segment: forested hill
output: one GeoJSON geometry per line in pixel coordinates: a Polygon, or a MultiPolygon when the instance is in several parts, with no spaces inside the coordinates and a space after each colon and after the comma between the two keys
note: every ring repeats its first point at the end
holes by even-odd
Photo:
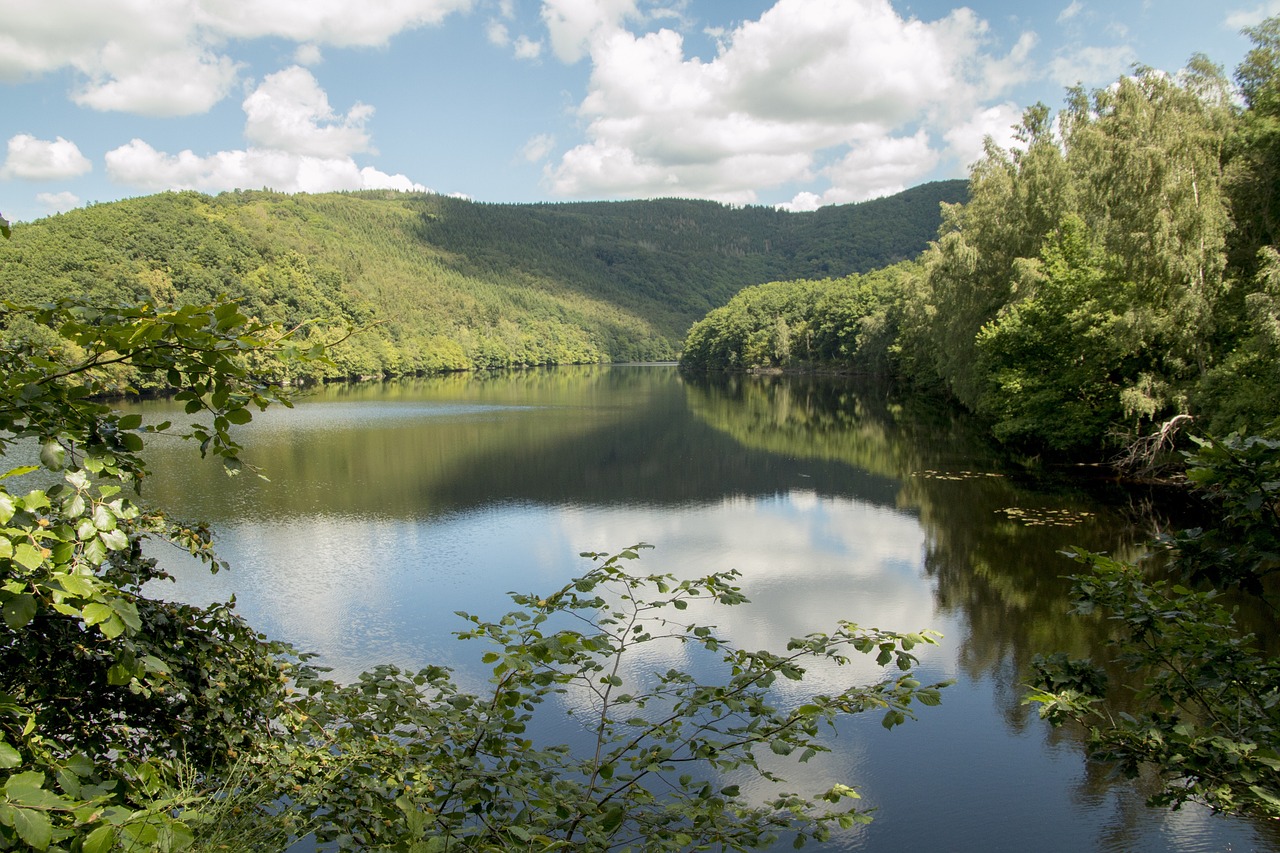
{"type": "Polygon", "coordinates": [[[772,280],[846,275],[916,256],[937,233],[941,202],[961,202],[968,192],[964,181],[931,183],[885,199],[800,213],[681,200],[515,205],[490,205],[434,195],[379,192],[313,195],[242,191],[212,197],[192,192],[164,194],[96,205],[17,227],[0,249],[0,297],[26,302],[78,295],[110,303],[146,300],[162,304],[233,297],[252,315],[295,324],[311,320],[302,337],[334,338],[348,325],[371,328],[334,350],[335,376],[393,375],[420,371],[674,357],[688,326],[746,286],[772,280]]]}

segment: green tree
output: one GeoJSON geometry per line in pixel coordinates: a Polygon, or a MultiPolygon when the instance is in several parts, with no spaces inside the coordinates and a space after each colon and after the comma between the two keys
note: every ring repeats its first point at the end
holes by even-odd
{"type": "Polygon", "coordinates": [[[123,489],[140,485],[146,473],[140,455],[144,434],[173,433],[197,442],[201,453],[221,457],[229,472],[240,469],[239,448],[229,431],[276,398],[268,383],[250,370],[249,353],[289,354],[291,343],[279,330],[250,322],[232,303],[157,311],[155,307],[96,308],[70,300],[48,306],[3,305],[2,318],[10,329],[43,329],[46,335],[8,334],[0,348],[0,449],[10,458],[38,447],[40,464],[12,469],[0,481],[43,469],[62,474],[62,482],[45,488],[0,489],[0,778],[0,845],[44,849],[78,841],[84,849],[107,850],[115,842],[177,849],[191,840],[190,828],[167,791],[179,756],[203,766],[219,763],[266,732],[280,714],[283,648],[262,640],[224,604],[202,609],[158,601],[143,594],[144,583],[165,577],[141,551],[147,537],[173,542],[216,567],[207,528],[176,523],[135,503],[123,489]],[[166,378],[195,419],[185,429],[166,424],[143,425],[137,415],[121,415],[99,397],[105,391],[119,391],[114,369],[124,365],[166,378]]]}
{"type": "Polygon", "coordinates": [[[975,341],[992,385],[978,403],[978,410],[992,419],[994,435],[1002,441],[1041,443],[1062,451],[1085,450],[1103,445],[1108,430],[1125,417],[1123,390],[1135,381],[1143,364],[1143,339],[1127,310],[1132,300],[1133,285],[1120,277],[1119,264],[1092,244],[1084,222],[1070,215],[1044,247],[1041,262],[1024,266],[1014,288],[1016,298],[979,332],[975,341]]]}

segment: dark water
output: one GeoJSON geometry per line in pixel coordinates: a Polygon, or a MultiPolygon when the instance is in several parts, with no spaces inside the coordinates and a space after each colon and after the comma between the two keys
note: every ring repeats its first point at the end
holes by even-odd
{"type": "MultiPolygon", "coordinates": [[[[170,553],[157,554],[181,579],[162,594],[199,603],[235,594],[241,610],[258,629],[315,652],[343,678],[382,662],[455,665],[464,684],[482,684],[481,648],[454,640],[458,609],[494,618],[507,610],[506,590],[550,591],[584,570],[583,550],[614,552],[640,541],[657,546],[640,560],[642,570],[693,574],[738,568],[752,605],[718,611],[715,622],[738,646],[781,648],[789,637],[832,627],[840,619],[908,632],[929,628],[945,634],[940,648],[922,654],[923,680],[956,679],[938,708],[923,708],[919,720],[886,733],[877,714],[842,723],[830,754],[778,772],[814,792],[839,781],[858,787],[875,820],[836,837],[826,850],[909,851],[1199,851],[1280,849],[1275,831],[1189,807],[1175,813],[1146,809],[1142,791],[1085,762],[1076,734],[1048,729],[1021,700],[1028,662],[1036,652],[1100,650],[1099,626],[1068,615],[1066,575],[1074,566],[1055,552],[1070,545],[1134,554],[1152,510],[1137,497],[1064,485],[1051,488],[1024,483],[973,440],[961,419],[890,405],[839,381],[744,377],[714,381],[683,379],[670,367],[597,367],[331,388],[260,416],[242,432],[248,458],[271,478],[228,478],[183,446],[157,446],[148,499],[213,523],[232,572],[209,576],[170,553]]],[[[861,662],[851,669],[817,670],[784,701],[874,678],[874,668],[861,662]]],[[[182,418],[165,403],[148,403],[150,416],[182,418]]],[[[636,670],[672,666],[671,660],[636,660],[636,670]]],[[[752,796],[767,793],[734,778],[752,796]]]]}

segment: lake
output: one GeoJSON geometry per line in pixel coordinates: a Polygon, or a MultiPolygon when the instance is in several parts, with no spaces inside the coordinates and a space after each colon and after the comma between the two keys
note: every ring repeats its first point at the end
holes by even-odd
{"type": "MultiPolygon", "coordinates": [[[[838,620],[903,631],[939,630],[942,645],[922,653],[921,680],[955,679],[940,707],[920,709],[919,720],[885,732],[876,713],[843,721],[828,753],[790,772],[792,781],[823,789],[837,781],[856,786],[875,813],[872,824],[838,834],[823,849],[881,851],[1167,851],[1280,850],[1277,831],[1190,807],[1172,813],[1145,808],[1142,789],[1084,761],[1078,732],[1050,729],[1021,700],[1030,660],[1038,652],[1086,654],[1102,649],[1098,624],[1069,615],[1067,575],[1076,567],[1056,552],[1073,545],[1133,556],[1155,511],[1148,498],[1089,479],[1031,480],[1004,466],[959,417],[937,406],[899,405],[838,379],[740,376],[709,378],[683,377],[671,366],[602,366],[459,376],[326,388],[298,397],[294,409],[270,409],[241,430],[246,457],[271,479],[224,477],[217,462],[200,463],[193,447],[153,438],[146,498],[185,516],[210,521],[231,571],[212,576],[172,550],[154,554],[179,580],[154,592],[198,604],[235,595],[240,612],[259,630],[318,654],[341,680],[380,663],[454,666],[462,684],[483,684],[482,646],[453,639],[462,609],[492,619],[510,609],[505,591],[551,591],[590,566],[578,554],[649,543],[638,568],[690,575],[737,568],[751,605],[717,610],[715,622],[738,646],[781,649],[789,637],[833,628],[838,620]]],[[[816,669],[804,690],[830,691],[875,673],[861,662],[851,669],[816,669]]],[[[148,417],[182,419],[180,409],[162,400],[138,404],[148,417]]],[[[546,733],[573,738],[572,722],[546,733]]]]}

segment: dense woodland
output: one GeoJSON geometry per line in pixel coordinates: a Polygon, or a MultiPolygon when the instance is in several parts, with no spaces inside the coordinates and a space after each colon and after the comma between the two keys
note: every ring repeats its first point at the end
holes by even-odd
{"type": "Polygon", "coordinates": [[[1145,68],[1100,91],[1071,90],[1057,113],[1040,104],[1026,111],[1012,150],[992,146],[973,168],[968,202],[946,206],[940,235],[917,261],[867,275],[834,280],[773,283],[745,291],[693,327],[685,343],[684,364],[701,368],[812,368],[887,373],[920,390],[940,390],[987,419],[997,438],[1020,446],[1081,454],[1129,442],[1182,415],[1193,416],[1199,429],[1260,431],[1280,415],[1280,182],[1280,87],[1275,20],[1253,31],[1256,46],[1235,74],[1238,87],[1202,56],[1176,77],[1145,68]]]}
{"type": "Polygon", "coordinates": [[[778,278],[865,271],[918,254],[938,229],[938,202],[963,199],[963,181],[922,186],[888,199],[791,215],[768,208],[734,208],[710,202],[671,200],[584,204],[488,205],[440,196],[380,192],[307,196],[239,191],[210,197],[195,193],[170,193],[98,205],[21,226],[0,248],[0,297],[35,302],[75,296],[103,305],[145,301],[158,306],[230,298],[256,319],[302,327],[295,337],[302,343],[336,341],[352,328],[362,330],[331,350],[332,363],[310,365],[310,378],[379,377],[450,370],[675,358],[688,325],[747,285],[778,278]]]}

